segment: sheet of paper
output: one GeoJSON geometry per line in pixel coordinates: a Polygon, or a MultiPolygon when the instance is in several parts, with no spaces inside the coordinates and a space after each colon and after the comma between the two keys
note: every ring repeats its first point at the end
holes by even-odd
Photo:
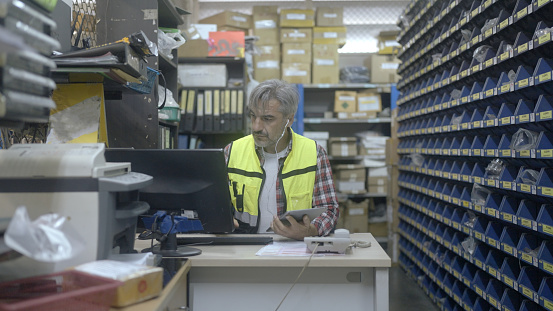
{"type": "MultiPolygon", "coordinates": [[[[284,257],[289,256],[302,256],[306,257],[311,256],[311,251],[308,250],[306,244],[302,241],[297,241],[276,242],[276,241],[271,244],[267,245],[259,250],[256,254],[256,256],[280,256],[284,257]]],[[[345,254],[327,253],[315,253],[314,256],[342,256],[345,254]]]]}

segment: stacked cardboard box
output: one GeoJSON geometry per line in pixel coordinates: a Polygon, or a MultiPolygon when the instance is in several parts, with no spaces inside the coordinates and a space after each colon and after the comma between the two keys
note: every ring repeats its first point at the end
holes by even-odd
{"type": "Polygon", "coordinates": [[[261,81],[272,79],[280,79],[281,75],[280,58],[280,38],[278,6],[254,6],[252,11],[253,27],[253,34],[259,38],[255,43],[256,47],[253,57],[254,65],[254,80],[261,81]]]}
{"type": "Polygon", "coordinates": [[[284,33],[281,36],[282,66],[282,79],[292,83],[311,84],[312,36],[312,28],[315,22],[315,11],[308,9],[280,9],[280,23],[281,29],[284,33]]]}
{"type": "Polygon", "coordinates": [[[341,164],[333,167],[333,175],[335,180],[335,184],[338,191],[342,193],[365,193],[366,168],[359,164],[341,164]]]}
{"type": "Polygon", "coordinates": [[[368,216],[369,210],[369,199],[365,199],[359,202],[348,199],[347,201],[339,203],[340,215],[338,221],[337,228],[343,228],[347,229],[352,233],[358,233],[369,232],[368,216]]]}
{"type": "Polygon", "coordinates": [[[371,54],[364,62],[365,67],[369,68],[370,74],[370,79],[372,83],[396,83],[399,81],[399,77],[397,73],[397,70],[400,64],[400,60],[396,57],[392,55],[385,55],[371,54]]]}
{"type": "Polygon", "coordinates": [[[367,190],[369,193],[386,194],[388,193],[388,167],[378,167],[376,168],[369,168],[368,172],[367,181],[367,190]]]}

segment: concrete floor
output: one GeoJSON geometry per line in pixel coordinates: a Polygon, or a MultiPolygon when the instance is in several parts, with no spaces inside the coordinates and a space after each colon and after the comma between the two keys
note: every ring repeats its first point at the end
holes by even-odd
{"type": "Polygon", "coordinates": [[[421,288],[417,285],[415,281],[408,276],[398,265],[390,269],[389,278],[389,295],[390,299],[389,308],[390,311],[438,311],[439,309],[436,304],[434,304],[421,288]]]}

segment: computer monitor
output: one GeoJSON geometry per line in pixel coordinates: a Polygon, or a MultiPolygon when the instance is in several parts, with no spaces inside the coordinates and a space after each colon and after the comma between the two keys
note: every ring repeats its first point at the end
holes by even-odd
{"type": "Polygon", "coordinates": [[[132,171],[143,173],[153,177],[153,184],[140,189],[139,194],[139,200],[149,203],[151,212],[163,210],[169,213],[175,212],[179,216],[183,210],[189,213],[196,213],[203,229],[191,232],[214,233],[230,233],[234,230],[233,219],[233,209],[229,191],[227,169],[223,149],[119,149],[107,148],[105,152],[106,162],[130,162],[132,171]]]}

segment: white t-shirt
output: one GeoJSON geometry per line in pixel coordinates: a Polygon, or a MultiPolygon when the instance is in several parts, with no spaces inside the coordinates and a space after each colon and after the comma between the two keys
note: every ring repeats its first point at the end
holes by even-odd
{"type": "Polygon", "coordinates": [[[285,149],[277,154],[265,153],[264,154],[265,159],[263,167],[265,171],[266,177],[264,185],[260,195],[259,204],[260,209],[258,233],[263,233],[272,232],[272,230],[266,231],[269,229],[273,219],[273,215],[277,215],[276,188],[276,181],[278,174],[278,159],[283,158],[287,150],[285,149]]]}

